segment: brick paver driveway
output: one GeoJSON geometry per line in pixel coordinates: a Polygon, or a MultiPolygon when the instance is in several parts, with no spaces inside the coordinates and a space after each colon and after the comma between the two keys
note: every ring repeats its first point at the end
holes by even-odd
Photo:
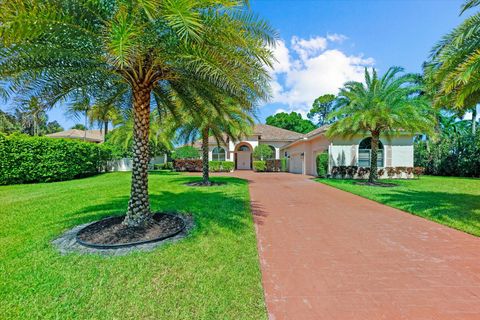
{"type": "Polygon", "coordinates": [[[304,176],[284,173],[258,173],[237,171],[234,175],[250,180],[251,199],[255,217],[262,273],[268,311],[270,319],[390,319],[480,319],[480,239],[475,237],[325,185],[315,182],[304,176]]]}

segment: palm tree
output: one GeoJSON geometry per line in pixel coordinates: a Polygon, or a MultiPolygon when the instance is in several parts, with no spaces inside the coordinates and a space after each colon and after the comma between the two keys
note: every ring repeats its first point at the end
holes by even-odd
{"type": "Polygon", "coordinates": [[[119,120],[119,111],[114,104],[106,102],[100,102],[93,105],[88,115],[91,123],[96,122],[103,128],[104,139],[108,133],[109,124],[110,122],[114,123],[119,120]]]}
{"type": "Polygon", "coordinates": [[[268,24],[251,13],[246,1],[236,0],[144,0],[140,1],[102,0],[32,0],[27,2],[22,0],[3,1],[0,16],[0,48],[2,55],[0,62],[0,76],[18,86],[30,88],[49,98],[53,102],[67,98],[76,91],[96,92],[107,83],[124,83],[131,91],[134,128],[132,184],[125,225],[134,227],[148,224],[151,220],[148,187],[149,138],[151,101],[153,91],[171,92],[181,91],[186,81],[207,82],[223,90],[227,94],[245,100],[253,101],[267,98],[269,93],[269,77],[267,68],[272,66],[272,52],[270,48],[276,42],[276,33],[268,24]]]}
{"type": "Polygon", "coordinates": [[[213,137],[219,146],[221,144],[228,145],[228,140],[237,141],[243,136],[247,135],[254,123],[252,116],[254,110],[252,106],[241,104],[228,97],[223,96],[219,94],[214,94],[207,98],[205,96],[205,92],[203,92],[204,97],[197,97],[197,108],[201,109],[201,112],[189,117],[183,123],[179,131],[179,137],[185,141],[193,141],[200,137],[202,142],[202,184],[206,186],[210,186],[211,182],[209,178],[209,137],[213,137]]]}
{"type": "Polygon", "coordinates": [[[80,120],[82,116],[84,119],[84,136],[83,140],[86,141],[86,138],[88,126],[89,113],[92,108],[90,98],[88,95],[83,95],[77,96],[75,100],[67,106],[67,115],[77,120],[80,120]]]}
{"type": "MultiPolygon", "coordinates": [[[[452,109],[456,112],[472,112],[472,132],[475,133],[476,129],[477,105],[480,101],[480,37],[478,36],[480,28],[480,11],[469,17],[461,24],[451,32],[443,37],[434,47],[429,60],[424,64],[424,69],[429,88],[434,97],[433,101],[436,106],[452,109]]],[[[462,5],[461,14],[468,10],[475,8],[480,4],[480,1],[474,0],[468,0],[462,5]]]]}
{"type": "Polygon", "coordinates": [[[47,122],[46,110],[46,106],[40,101],[38,97],[33,97],[28,100],[20,102],[22,103],[18,111],[21,118],[22,126],[25,128],[31,128],[30,134],[34,136],[40,135],[40,124],[47,122]]]}
{"type": "Polygon", "coordinates": [[[357,82],[347,82],[338,94],[337,101],[338,108],[330,115],[332,119],[336,117],[338,121],[331,125],[327,132],[328,136],[343,136],[350,137],[369,134],[371,138],[371,156],[369,182],[373,183],[378,178],[377,169],[377,152],[381,134],[388,138],[395,134],[402,133],[431,133],[434,126],[435,118],[426,97],[420,94],[422,89],[420,76],[411,74],[403,74],[403,69],[399,67],[391,67],[380,79],[374,68],[371,73],[365,68],[365,83],[357,82]]]}
{"type": "MultiPolygon", "coordinates": [[[[170,119],[161,119],[156,109],[150,114],[149,147],[150,156],[156,156],[161,151],[167,151],[173,149],[172,141],[174,131],[170,119]]],[[[133,115],[130,109],[125,111],[125,114],[116,119],[117,126],[111,131],[107,141],[117,146],[126,154],[131,157],[134,151],[132,150],[134,139],[133,129],[134,127],[134,122],[133,115]]]]}

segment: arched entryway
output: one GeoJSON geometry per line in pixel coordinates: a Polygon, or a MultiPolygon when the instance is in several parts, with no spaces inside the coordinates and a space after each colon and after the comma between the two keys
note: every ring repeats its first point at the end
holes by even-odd
{"type": "Polygon", "coordinates": [[[251,170],[252,168],[252,153],[253,149],[251,145],[247,143],[239,143],[235,148],[235,168],[238,170],[251,170]]]}

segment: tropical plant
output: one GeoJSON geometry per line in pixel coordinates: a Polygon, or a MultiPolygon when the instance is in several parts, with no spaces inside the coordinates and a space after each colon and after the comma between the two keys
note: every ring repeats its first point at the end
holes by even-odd
{"type": "MultiPolygon", "coordinates": [[[[157,110],[152,111],[150,114],[150,128],[148,136],[149,140],[149,158],[160,155],[170,151],[173,147],[172,143],[173,131],[172,124],[168,121],[161,118],[157,110]]],[[[106,141],[120,149],[125,157],[132,157],[134,154],[134,120],[131,110],[126,110],[123,115],[116,119],[116,126],[107,136],[106,141]]]]}
{"type": "Polygon", "coordinates": [[[326,94],[317,98],[314,102],[311,109],[307,115],[307,118],[313,121],[317,120],[316,125],[321,126],[332,123],[335,119],[329,119],[328,117],[330,113],[334,111],[335,105],[334,106],[335,99],[335,95],[331,94],[326,94]]]}
{"type": "Polygon", "coordinates": [[[131,90],[134,127],[132,185],[126,218],[124,224],[128,226],[141,226],[151,221],[151,216],[148,192],[148,178],[150,115],[152,92],[161,100],[164,107],[174,106],[169,99],[172,92],[182,91],[186,83],[208,83],[221,89],[227,94],[245,101],[254,101],[268,97],[269,78],[267,68],[272,66],[272,52],[270,48],[276,42],[276,33],[269,25],[251,13],[243,0],[144,0],[140,1],[110,0],[28,0],[3,1],[0,15],[0,48],[2,56],[0,63],[0,76],[3,80],[14,84],[13,88],[31,89],[54,102],[83,90],[93,96],[108,83],[123,83],[131,90]]]}
{"type": "Polygon", "coordinates": [[[270,116],[266,118],[266,124],[300,133],[307,133],[315,129],[317,127],[309,120],[302,118],[301,114],[294,112],[289,113],[281,112],[270,116]]]}
{"type": "MultiPolygon", "coordinates": [[[[448,34],[443,37],[434,47],[429,60],[425,64],[424,69],[429,89],[433,97],[434,104],[439,107],[451,109],[457,112],[472,112],[472,132],[475,133],[477,120],[477,104],[480,103],[480,38],[478,35],[480,31],[480,10],[468,18],[461,24],[448,34]]],[[[461,14],[468,10],[478,7],[480,1],[476,0],[469,0],[464,2],[461,10],[461,14]]]]}
{"type": "Polygon", "coordinates": [[[274,154],[273,150],[271,149],[269,145],[263,144],[259,144],[259,145],[255,147],[253,152],[253,156],[255,160],[264,160],[271,159],[274,154]]]}
{"type": "Polygon", "coordinates": [[[175,160],[180,159],[198,159],[200,158],[200,154],[197,148],[190,146],[186,145],[175,149],[172,153],[171,158],[175,160]]]}
{"type": "Polygon", "coordinates": [[[337,118],[336,122],[331,125],[327,132],[328,137],[337,136],[352,137],[358,135],[363,136],[367,134],[371,137],[371,149],[369,181],[373,183],[378,177],[377,170],[377,153],[381,134],[388,138],[393,135],[405,133],[415,134],[422,133],[431,133],[436,121],[428,100],[424,95],[420,95],[423,89],[420,75],[404,74],[401,67],[391,67],[380,79],[375,69],[370,73],[365,67],[365,83],[353,81],[346,83],[339,93],[337,99],[338,109],[330,115],[330,119],[337,118]]]}
{"type": "MultiPolygon", "coordinates": [[[[83,116],[84,120],[83,128],[84,132],[84,136],[83,141],[86,141],[86,137],[88,128],[88,115],[91,109],[92,109],[90,96],[84,94],[76,95],[75,99],[67,106],[67,115],[76,120],[80,120],[83,116]]],[[[78,129],[80,128],[75,128],[78,129]]]]}
{"type": "Polygon", "coordinates": [[[33,97],[28,100],[22,101],[20,106],[18,110],[21,116],[20,120],[23,127],[27,129],[29,134],[36,136],[40,135],[40,125],[47,121],[46,106],[40,101],[38,97],[33,97]]]}
{"type": "Polygon", "coordinates": [[[228,140],[237,141],[249,134],[254,123],[252,116],[253,110],[252,106],[222,95],[212,90],[208,92],[197,92],[196,105],[200,112],[188,117],[181,126],[179,132],[179,137],[185,141],[193,141],[200,137],[202,148],[202,185],[211,185],[209,177],[209,137],[213,137],[218,145],[228,145],[228,140]]]}

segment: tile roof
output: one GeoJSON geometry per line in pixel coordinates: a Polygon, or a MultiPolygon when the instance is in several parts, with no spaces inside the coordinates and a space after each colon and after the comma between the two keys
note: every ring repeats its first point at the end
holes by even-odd
{"type": "Polygon", "coordinates": [[[253,129],[254,135],[260,135],[262,140],[275,141],[279,140],[280,141],[293,141],[302,138],[303,134],[288,130],[269,125],[265,124],[256,124],[253,129]]]}
{"type": "MultiPolygon", "coordinates": [[[[85,135],[85,131],[83,130],[75,129],[71,129],[69,130],[63,131],[45,135],[51,138],[57,138],[78,139],[84,139],[85,135]]],[[[86,141],[101,143],[104,142],[104,138],[103,134],[101,130],[86,130],[86,141]]]]}

